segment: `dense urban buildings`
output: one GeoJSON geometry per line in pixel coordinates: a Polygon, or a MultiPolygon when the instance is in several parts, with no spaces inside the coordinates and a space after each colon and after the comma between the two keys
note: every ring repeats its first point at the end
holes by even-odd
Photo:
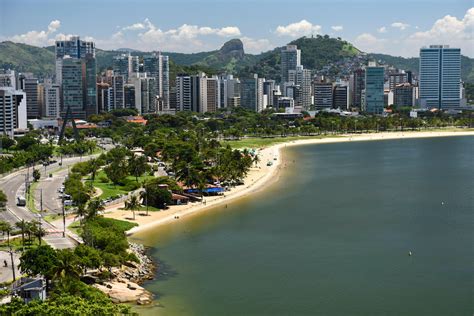
{"type": "Polygon", "coordinates": [[[431,46],[420,49],[419,84],[420,102],[420,106],[424,108],[434,108],[443,109],[456,108],[460,106],[461,92],[461,53],[459,48],[451,48],[446,45],[431,45],[431,46]]]}

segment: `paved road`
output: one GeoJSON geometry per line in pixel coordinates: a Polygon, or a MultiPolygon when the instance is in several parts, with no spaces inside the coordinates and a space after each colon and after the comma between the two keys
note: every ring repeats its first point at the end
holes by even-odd
{"type": "MultiPolygon", "coordinates": [[[[14,224],[22,219],[26,221],[39,220],[38,215],[31,212],[25,207],[16,206],[16,200],[17,196],[21,195],[25,196],[25,180],[32,181],[32,168],[26,168],[0,179],[0,190],[4,191],[8,199],[7,206],[7,210],[0,212],[0,220],[4,220],[14,224]]],[[[57,190],[64,179],[64,174],[62,179],[58,177],[52,180],[47,180],[49,174],[61,168],[65,169],[59,173],[62,174],[67,173],[67,166],[73,165],[74,163],[88,159],[89,157],[81,157],[63,158],[62,167],[60,167],[58,162],[45,167],[41,166],[35,167],[41,172],[42,176],[39,186],[41,185],[45,191],[43,195],[43,205],[47,205],[49,210],[52,212],[57,212],[57,190]]],[[[47,231],[49,235],[44,238],[52,247],[59,248],[66,248],[73,247],[75,243],[68,238],[62,238],[62,227],[58,228],[48,222],[41,220],[43,226],[47,231]]],[[[31,192],[36,195],[38,192],[31,192]]]]}
{"type": "MultiPolygon", "coordinates": [[[[6,251],[0,251],[0,282],[8,282],[13,280],[13,273],[11,265],[11,260],[10,253],[6,251]],[[7,267],[4,266],[4,261],[8,262],[7,263],[7,267]]],[[[20,262],[19,257],[20,257],[19,253],[15,252],[13,254],[14,259],[15,271],[15,275],[17,279],[20,277],[20,273],[18,267],[18,266],[20,262]]]]}

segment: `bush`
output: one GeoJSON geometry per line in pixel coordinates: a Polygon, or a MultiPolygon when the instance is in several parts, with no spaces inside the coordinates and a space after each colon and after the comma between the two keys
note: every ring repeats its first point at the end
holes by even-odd
{"type": "Polygon", "coordinates": [[[99,181],[102,183],[107,183],[109,182],[109,178],[108,180],[107,176],[103,175],[99,177],[99,181]]]}

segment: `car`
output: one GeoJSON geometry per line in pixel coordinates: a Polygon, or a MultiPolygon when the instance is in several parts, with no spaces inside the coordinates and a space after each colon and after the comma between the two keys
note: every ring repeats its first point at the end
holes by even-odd
{"type": "Polygon", "coordinates": [[[72,206],[73,205],[73,201],[71,200],[65,200],[64,202],[64,206],[72,206]]]}

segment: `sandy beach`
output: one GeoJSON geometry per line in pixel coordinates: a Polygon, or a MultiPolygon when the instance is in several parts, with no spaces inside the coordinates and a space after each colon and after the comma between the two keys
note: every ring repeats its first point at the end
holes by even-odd
{"type": "Polygon", "coordinates": [[[312,139],[310,138],[276,144],[265,148],[258,148],[258,153],[260,160],[258,166],[251,168],[244,180],[244,185],[235,187],[221,196],[209,197],[204,197],[204,203],[190,203],[186,205],[172,206],[166,210],[158,212],[149,212],[150,216],[141,216],[137,214],[135,221],[130,220],[132,215],[130,211],[121,210],[123,203],[111,206],[105,210],[105,216],[111,218],[123,220],[128,220],[139,224],[127,233],[132,234],[156,228],[158,226],[175,222],[180,220],[185,217],[197,214],[207,209],[220,205],[224,205],[230,202],[258,191],[274,181],[278,180],[278,172],[281,168],[285,158],[281,154],[281,149],[286,147],[299,145],[320,144],[344,142],[416,138],[459,136],[474,136],[474,131],[461,131],[420,131],[388,132],[361,134],[354,134],[340,135],[339,137],[317,138],[312,139]],[[273,162],[271,166],[266,166],[269,161],[273,162]]]}

